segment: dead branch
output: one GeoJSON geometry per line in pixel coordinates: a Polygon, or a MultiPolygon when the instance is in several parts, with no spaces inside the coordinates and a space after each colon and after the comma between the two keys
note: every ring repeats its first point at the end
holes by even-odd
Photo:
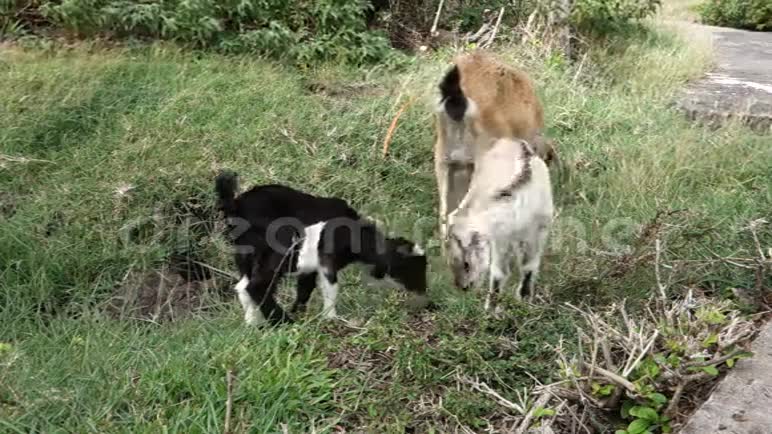
{"type": "Polygon", "coordinates": [[[489,23],[486,22],[482,24],[482,25],[478,31],[473,34],[468,36],[465,38],[468,43],[471,43],[476,42],[485,34],[489,31],[491,27],[489,23]]]}
{"type": "Polygon", "coordinates": [[[715,357],[709,360],[704,361],[690,362],[684,364],[683,367],[684,369],[691,368],[700,368],[709,366],[714,365],[719,365],[729,360],[739,356],[747,351],[741,350],[736,350],[726,355],[719,357],[715,357]]]}
{"type": "Polygon", "coordinates": [[[597,366],[596,365],[593,369],[599,374],[614,383],[618,385],[623,387],[632,393],[636,393],[635,385],[625,378],[617,374],[597,366]]]}
{"type": "Polygon", "coordinates": [[[666,299],[665,286],[662,282],[660,269],[661,259],[661,247],[660,240],[658,237],[655,241],[655,250],[656,254],[655,259],[655,274],[657,285],[660,295],[661,299],[666,299]]]}
{"type": "Polygon", "coordinates": [[[224,424],[224,434],[230,434],[231,417],[233,401],[233,388],[234,376],[233,371],[229,369],[226,374],[226,385],[227,391],[226,410],[224,424]]]}
{"type": "Polygon", "coordinates": [[[684,390],[687,383],[683,381],[679,382],[665,410],[664,414],[670,416],[674,415],[677,410],[680,398],[684,390]]]}
{"type": "Polygon", "coordinates": [[[23,157],[13,156],[4,154],[0,154],[0,168],[5,168],[10,163],[18,163],[22,164],[33,163],[53,163],[53,161],[48,160],[38,159],[23,157]]]}
{"type": "Polygon", "coordinates": [[[493,42],[495,38],[502,19],[505,8],[503,6],[500,10],[496,23],[493,28],[490,36],[482,47],[483,48],[488,48],[493,42]]]}
{"type": "Polygon", "coordinates": [[[656,340],[659,335],[659,330],[655,330],[654,334],[653,334],[648,343],[640,353],[633,363],[631,364],[623,370],[623,376],[625,377],[629,376],[645,355],[649,353],[656,340]]]}
{"type": "Polygon", "coordinates": [[[534,404],[530,411],[526,414],[525,418],[521,421],[517,429],[513,432],[516,434],[522,434],[526,433],[533,420],[535,416],[535,412],[539,409],[543,409],[548,403],[552,397],[549,393],[543,393],[539,398],[534,404]]]}
{"type": "Polygon", "coordinates": [[[505,407],[515,411],[522,415],[526,413],[525,409],[523,407],[508,400],[502,396],[485,383],[478,380],[472,380],[468,378],[461,377],[460,380],[469,385],[475,390],[493,397],[496,402],[505,407]]]}
{"type": "Polygon", "coordinates": [[[760,262],[762,263],[766,262],[765,254],[764,253],[760,242],[758,236],[757,232],[757,228],[762,225],[768,222],[764,219],[758,219],[751,222],[748,227],[752,235],[759,257],[760,262]]]}
{"type": "Polygon", "coordinates": [[[444,0],[440,0],[436,14],[430,32],[431,35],[435,35],[435,34],[437,30],[438,23],[441,12],[444,5],[444,0]]]}

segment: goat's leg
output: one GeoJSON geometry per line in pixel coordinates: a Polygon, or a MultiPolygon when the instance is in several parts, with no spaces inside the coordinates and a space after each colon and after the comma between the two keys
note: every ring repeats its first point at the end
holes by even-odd
{"type": "Polygon", "coordinates": [[[333,318],[337,317],[336,308],[336,301],[338,292],[337,277],[337,273],[333,270],[326,268],[317,273],[319,285],[322,291],[323,301],[323,315],[327,318],[333,318]]]}
{"type": "Polygon", "coordinates": [[[445,162],[437,161],[435,165],[435,173],[437,178],[437,182],[439,195],[439,213],[440,239],[441,253],[444,257],[446,253],[447,225],[448,206],[447,202],[448,194],[448,190],[450,187],[450,178],[451,170],[449,165],[445,162]]]}
{"type": "Polygon", "coordinates": [[[447,206],[447,213],[451,213],[457,210],[465,201],[471,182],[472,175],[474,168],[474,164],[464,163],[453,163],[453,168],[449,176],[449,181],[450,187],[447,194],[446,204],[447,206]]]}
{"type": "Polygon", "coordinates": [[[279,282],[287,271],[287,266],[282,256],[273,252],[266,252],[253,268],[249,282],[246,289],[249,295],[259,307],[263,317],[273,324],[288,323],[292,321],[288,314],[284,311],[274,298],[274,294],[279,282]]]}
{"type": "Polygon", "coordinates": [[[531,240],[522,244],[522,251],[519,259],[520,277],[520,281],[516,292],[516,296],[519,300],[524,298],[531,300],[534,294],[534,287],[537,275],[539,271],[542,256],[547,237],[547,233],[546,229],[540,229],[531,240]]]}
{"type": "Polygon", "coordinates": [[[257,303],[263,316],[271,323],[275,325],[282,323],[291,323],[292,321],[289,316],[276,301],[273,294],[276,287],[269,275],[269,279],[260,278],[251,280],[246,290],[249,294],[257,303]]]}
{"type": "Polygon", "coordinates": [[[256,302],[255,302],[247,291],[247,287],[250,281],[246,275],[241,278],[234,288],[237,293],[240,302],[244,310],[245,316],[244,316],[246,324],[251,325],[255,325],[264,320],[262,315],[256,302]]]}
{"type": "Polygon", "coordinates": [[[504,252],[499,252],[494,244],[491,249],[488,278],[489,277],[488,293],[485,302],[484,309],[487,311],[494,311],[499,314],[497,306],[497,300],[501,287],[505,284],[506,280],[510,273],[509,264],[509,255],[504,252]]]}
{"type": "Polygon", "coordinates": [[[312,293],[316,286],[317,273],[306,273],[298,276],[297,281],[297,289],[296,300],[291,309],[292,313],[304,312],[312,293]]]}

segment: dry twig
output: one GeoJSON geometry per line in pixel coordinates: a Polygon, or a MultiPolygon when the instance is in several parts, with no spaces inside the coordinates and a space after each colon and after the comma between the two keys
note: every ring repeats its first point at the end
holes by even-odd
{"type": "Polygon", "coordinates": [[[543,393],[535,403],[531,409],[519,424],[517,429],[513,432],[516,434],[522,434],[526,433],[534,418],[536,410],[542,409],[546,406],[552,397],[550,393],[543,393]]]}
{"type": "Polygon", "coordinates": [[[396,128],[399,119],[404,112],[411,105],[412,105],[416,98],[416,96],[412,96],[405,104],[403,104],[400,108],[393,119],[386,133],[384,140],[382,156],[385,158],[388,154],[390,142],[391,142],[394,131],[396,128]]]}
{"type": "Polygon", "coordinates": [[[431,35],[435,35],[437,28],[440,15],[444,4],[444,0],[440,0],[436,14],[433,23],[430,33],[431,35]]]}
{"type": "Polygon", "coordinates": [[[472,380],[468,378],[460,377],[460,381],[470,385],[473,389],[493,397],[496,402],[505,407],[515,411],[522,415],[526,413],[525,409],[521,406],[510,401],[505,398],[485,383],[478,380],[472,380]]]}
{"type": "Polygon", "coordinates": [[[660,269],[661,259],[661,243],[659,237],[655,241],[655,249],[656,253],[655,262],[655,274],[657,285],[660,295],[661,299],[666,299],[665,286],[662,282],[660,269]]]}
{"type": "Polygon", "coordinates": [[[488,48],[493,42],[495,38],[501,22],[504,12],[505,8],[503,6],[500,10],[496,23],[493,28],[490,36],[482,47],[483,48],[488,48]]]}
{"type": "Polygon", "coordinates": [[[233,401],[233,388],[234,376],[233,371],[229,369],[226,374],[227,394],[226,407],[226,411],[224,423],[224,434],[230,434],[231,417],[233,401]]]}

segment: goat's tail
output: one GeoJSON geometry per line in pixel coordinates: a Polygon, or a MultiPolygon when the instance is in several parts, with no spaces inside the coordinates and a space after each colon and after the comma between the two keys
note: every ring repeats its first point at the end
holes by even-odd
{"type": "Polygon", "coordinates": [[[446,114],[453,120],[459,122],[463,119],[468,107],[468,101],[461,88],[461,80],[460,71],[457,65],[454,65],[444,76],[439,85],[442,101],[446,114]]]}
{"type": "Polygon", "coordinates": [[[236,206],[235,198],[239,188],[238,181],[238,176],[235,172],[224,170],[216,177],[215,184],[215,189],[218,196],[219,208],[227,215],[235,214],[236,206]]]}

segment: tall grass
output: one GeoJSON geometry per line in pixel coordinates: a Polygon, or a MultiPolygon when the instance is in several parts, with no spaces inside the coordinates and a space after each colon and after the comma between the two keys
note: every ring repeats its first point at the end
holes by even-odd
{"type": "MultiPolygon", "coordinates": [[[[137,49],[47,51],[2,47],[0,71],[4,91],[0,95],[0,228],[0,426],[8,432],[152,432],[209,432],[222,430],[227,397],[226,372],[235,372],[232,425],[238,431],[262,432],[328,430],[336,424],[381,432],[465,425],[481,430],[498,419],[496,403],[456,383],[455,373],[479,377],[513,400],[518,387],[555,379],[553,346],[563,337],[573,342],[574,316],[559,306],[564,301],[595,303],[647,298],[656,287],[650,255],[653,240],[642,237],[639,230],[659,226],[666,260],[683,260],[674,271],[673,292],[689,286],[719,296],[730,296],[732,287],[753,287],[754,272],[707,260],[716,256],[753,256],[753,243],[745,227],[750,220],[767,216],[772,208],[772,150],[764,138],[732,126],[711,132],[691,125],[668,106],[685,80],[700,73],[707,59],[673,36],[650,31],[592,52],[574,67],[532,46],[508,47],[501,55],[532,73],[545,106],[550,135],[556,139],[571,176],[556,186],[559,214],[540,283],[546,294],[541,306],[522,306],[508,299],[509,314],[501,320],[482,316],[478,296],[452,291],[434,239],[436,204],[432,157],[431,102],[437,76],[445,69],[449,52],[418,59],[402,73],[349,69],[332,65],[302,73],[256,59],[187,53],[160,44],[137,49]],[[353,270],[344,275],[340,313],[355,325],[317,321],[313,315],[306,323],[273,331],[246,330],[235,299],[177,322],[160,324],[111,320],[99,308],[131,271],[159,268],[178,247],[217,269],[230,270],[230,256],[219,234],[179,233],[183,204],[211,205],[214,173],[225,167],[239,171],[245,184],[281,182],[318,193],[344,197],[365,213],[387,221],[391,229],[430,244],[432,296],[442,309],[418,315],[403,308],[399,293],[362,288],[353,270]],[[421,101],[402,116],[386,159],[379,154],[382,138],[398,107],[413,95],[421,101]],[[653,220],[658,211],[683,210],[662,222],[653,220]]],[[[763,245],[772,245],[772,231],[761,231],[763,245]]],[[[217,276],[217,284],[227,290],[233,282],[217,276]]]]}

